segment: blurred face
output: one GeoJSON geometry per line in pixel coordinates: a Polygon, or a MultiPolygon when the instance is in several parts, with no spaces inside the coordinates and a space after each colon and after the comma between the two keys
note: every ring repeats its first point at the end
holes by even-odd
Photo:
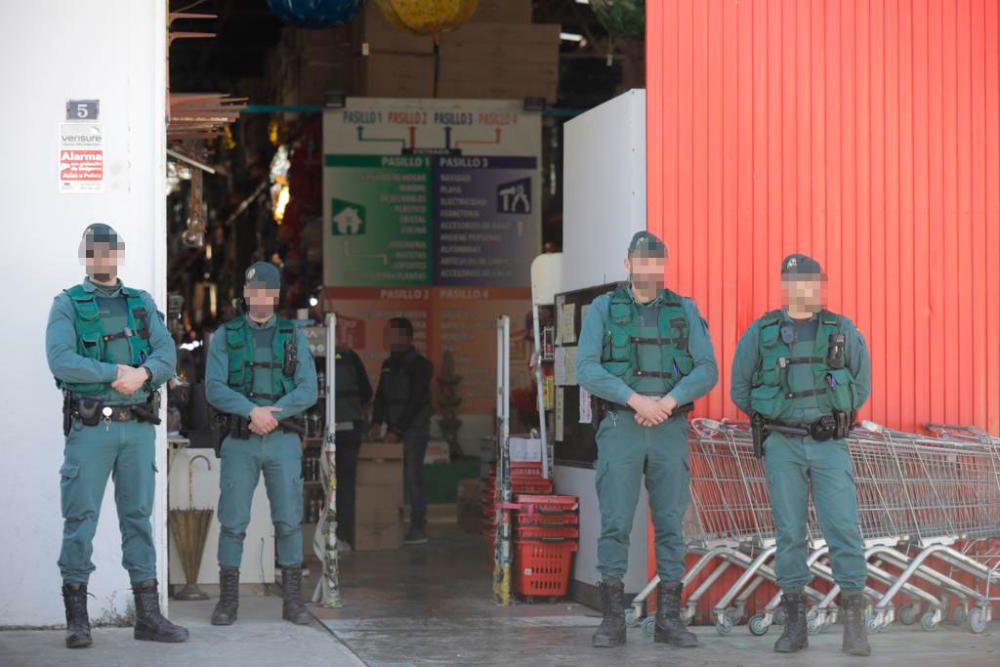
{"type": "Polygon", "coordinates": [[[412,343],[412,336],[410,336],[406,329],[388,326],[385,331],[385,338],[389,346],[390,352],[403,352],[409,349],[412,343]]]}
{"type": "Polygon", "coordinates": [[[791,276],[782,280],[782,290],[785,306],[794,310],[815,313],[819,312],[824,306],[824,296],[825,276],[817,275],[811,276],[803,275],[801,276],[791,276]]]}
{"type": "Polygon", "coordinates": [[[625,258],[625,267],[629,274],[631,283],[635,289],[644,291],[659,290],[664,288],[665,282],[665,274],[666,258],[661,255],[644,255],[640,253],[635,253],[625,258]]]}
{"type": "Polygon", "coordinates": [[[257,283],[250,283],[245,286],[244,291],[244,297],[248,311],[253,318],[261,320],[269,318],[274,312],[277,306],[280,290],[268,289],[261,284],[257,283]]]}
{"type": "Polygon", "coordinates": [[[95,242],[86,245],[80,258],[86,269],[87,275],[98,282],[111,282],[117,279],[118,267],[124,258],[124,244],[120,242],[111,243],[105,242],[95,242]]]}

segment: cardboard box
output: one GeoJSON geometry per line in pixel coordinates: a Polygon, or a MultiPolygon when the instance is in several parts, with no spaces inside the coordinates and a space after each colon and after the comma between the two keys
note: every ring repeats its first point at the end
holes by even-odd
{"type": "Polygon", "coordinates": [[[533,5],[532,0],[479,0],[477,8],[469,23],[506,23],[531,24],[533,16],[533,5]]]}
{"type": "Polygon", "coordinates": [[[358,486],[356,491],[355,530],[355,541],[354,548],[360,551],[397,549],[401,544],[403,528],[402,487],[400,483],[397,487],[378,486],[358,486]]]}
{"type": "Polygon", "coordinates": [[[424,465],[429,465],[446,464],[450,462],[450,448],[448,443],[443,440],[432,440],[429,441],[424,460],[424,465]]]}
{"type": "Polygon", "coordinates": [[[357,525],[355,529],[355,540],[354,549],[358,551],[371,551],[394,550],[400,548],[402,542],[403,530],[401,521],[387,524],[374,524],[357,525]]]}
{"type": "Polygon", "coordinates": [[[363,460],[358,463],[356,479],[356,487],[383,487],[388,490],[393,489],[399,489],[402,493],[403,483],[403,467],[400,461],[381,461],[363,460]]]}
{"type": "Polygon", "coordinates": [[[363,19],[352,22],[354,29],[355,53],[362,54],[365,47],[368,54],[381,53],[414,54],[432,55],[434,50],[433,39],[429,36],[418,35],[407,30],[402,30],[389,23],[380,12],[374,2],[369,2],[366,6],[363,19]]]}
{"type": "Polygon", "coordinates": [[[390,461],[402,461],[404,457],[403,450],[403,445],[400,443],[376,442],[364,442],[361,447],[359,453],[359,461],[377,461],[381,462],[390,461]]]}
{"type": "Polygon", "coordinates": [[[356,65],[360,87],[367,97],[415,97],[426,98],[433,97],[434,89],[434,56],[430,54],[424,55],[385,53],[379,53],[356,57],[356,65]]]}
{"type": "Polygon", "coordinates": [[[479,98],[520,99],[531,96],[543,97],[552,103],[557,99],[559,74],[559,25],[551,24],[518,25],[478,23],[468,25],[453,33],[447,33],[441,36],[436,94],[442,98],[479,98]]]}

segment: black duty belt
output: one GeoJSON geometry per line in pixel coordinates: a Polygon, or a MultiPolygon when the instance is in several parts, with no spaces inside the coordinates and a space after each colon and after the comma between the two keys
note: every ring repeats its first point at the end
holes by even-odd
{"type": "Polygon", "coordinates": [[[80,398],[69,399],[64,409],[68,409],[67,417],[79,419],[84,426],[95,426],[102,422],[118,422],[137,421],[156,424],[160,422],[155,404],[146,403],[127,405],[108,405],[98,399],[80,398]]]}

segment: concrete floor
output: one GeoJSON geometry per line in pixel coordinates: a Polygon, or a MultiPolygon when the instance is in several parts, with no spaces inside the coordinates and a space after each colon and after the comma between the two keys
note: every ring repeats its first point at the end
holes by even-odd
{"type": "MultiPolygon", "coordinates": [[[[345,554],[341,560],[344,607],[335,611],[309,606],[319,622],[302,628],[280,620],[280,598],[243,595],[237,625],[216,629],[207,622],[215,601],[171,603],[171,616],[191,630],[192,642],[180,645],[161,645],[134,641],[128,628],[99,628],[94,631],[95,647],[70,653],[63,645],[63,631],[0,631],[0,667],[63,665],[131,666],[135,665],[232,666],[244,667],[304,665],[388,667],[502,665],[506,667],[564,666],[568,667],[674,665],[679,667],[892,665],[918,666],[981,667],[1000,665],[1000,621],[995,621],[985,635],[973,635],[964,630],[944,626],[932,633],[900,625],[871,639],[875,655],[869,659],[848,658],[839,652],[839,627],[810,639],[811,647],[805,654],[778,656],[771,649],[779,628],[760,638],[753,638],[744,627],[737,627],[729,637],[721,637],[710,627],[694,628],[703,646],[685,651],[654,644],[638,630],[630,630],[628,644],[620,649],[598,651],[590,647],[590,637],[599,620],[596,612],[573,603],[520,604],[505,608],[493,604],[487,553],[479,537],[460,534],[451,526],[431,525],[432,543],[391,552],[345,554]]],[[[310,585],[319,572],[313,563],[310,585]]]]}
{"type": "Polygon", "coordinates": [[[694,628],[703,646],[686,651],[655,644],[638,630],[630,630],[626,648],[600,651],[590,647],[590,639],[599,619],[596,611],[571,603],[547,604],[521,604],[502,609],[493,603],[487,555],[482,540],[444,527],[431,525],[431,544],[404,548],[401,552],[348,554],[341,560],[344,608],[336,610],[316,610],[317,618],[371,667],[395,667],[443,665],[565,666],[569,667],[670,665],[685,666],[817,665],[926,665],[956,667],[1000,666],[1000,621],[995,622],[986,634],[976,636],[960,629],[943,627],[929,634],[913,627],[898,626],[872,638],[874,656],[866,661],[840,653],[840,626],[812,639],[808,653],[781,657],[771,650],[780,628],[759,639],[751,636],[745,627],[737,627],[729,637],[720,637],[712,627],[694,628]]]}
{"type": "Polygon", "coordinates": [[[64,647],[64,630],[0,632],[0,667],[61,667],[66,665],[104,667],[170,666],[215,667],[364,666],[362,662],[318,623],[307,626],[296,626],[281,619],[281,599],[275,596],[245,596],[241,597],[238,622],[231,627],[214,627],[208,621],[216,600],[201,602],[170,602],[171,619],[188,628],[191,634],[191,641],[183,644],[160,644],[134,641],[131,628],[97,628],[93,630],[94,645],[89,648],[70,651],[64,647]]]}

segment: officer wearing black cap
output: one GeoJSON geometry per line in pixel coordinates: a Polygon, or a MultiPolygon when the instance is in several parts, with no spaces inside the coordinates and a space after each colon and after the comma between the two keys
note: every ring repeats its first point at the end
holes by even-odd
{"type": "Polygon", "coordinates": [[[648,490],[655,533],[656,566],[660,581],[654,640],[682,647],[697,646],[697,637],[686,629],[680,618],[682,577],[686,569],[682,523],[689,500],[688,439],[688,414],[694,401],[712,389],[719,375],[707,327],[693,301],[664,288],[666,249],[661,239],[646,231],[634,234],[624,263],[630,280],[592,302],[584,319],[577,350],[576,375],[580,385],[596,398],[598,460],[596,464],[596,481],[602,524],[598,548],[598,566],[604,619],[593,638],[594,647],[615,647],[625,642],[623,578],[626,572],[630,534],[643,476],[648,490]]]}
{"type": "Polygon", "coordinates": [[[297,624],[308,624],[311,618],[301,599],[303,549],[301,527],[303,496],[301,435],[303,427],[296,418],[317,401],[317,374],[305,334],[290,321],[275,316],[281,285],[279,270],[269,262],[257,262],[246,270],[244,293],[246,311],[220,328],[211,339],[206,371],[206,400],[223,415],[227,433],[221,445],[221,489],[218,513],[220,528],[218,555],[220,570],[220,599],[210,621],[215,625],[230,625],[237,620],[239,574],[246,531],[250,521],[253,495],[263,473],[276,536],[278,563],[282,570],[283,618],[297,624]]]}
{"type": "Polygon", "coordinates": [[[794,652],[808,647],[804,588],[813,578],[807,563],[806,529],[810,487],[819,523],[830,551],[834,578],[840,589],[844,624],[843,650],[852,655],[870,655],[864,621],[864,591],[867,569],[859,527],[856,493],[846,437],[857,413],[870,395],[869,355],[864,340],[849,319],[824,308],[823,292],[825,280],[819,262],[803,254],[793,254],[784,259],[781,269],[784,308],[767,313],[751,325],[739,342],[732,370],[731,399],[752,421],[756,449],[764,460],[777,538],[776,569],[787,618],[782,635],[774,646],[777,652],[794,652]]]}
{"type": "Polygon", "coordinates": [[[83,282],[61,292],[52,305],[46,331],[46,349],[49,366],[64,395],[63,429],[66,440],[64,464],[61,469],[61,505],[64,522],[62,549],[59,558],[67,623],[66,646],[73,649],[92,645],[87,603],[89,574],[96,568],[91,561],[92,543],[109,475],[114,478],[116,506],[122,535],[123,564],[128,570],[134,591],[136,612],[135,639],[182,643],[188,639],[188,631],[168,621],[160,614],[155,552],[150,521],[155,493],[155,424],[159,424],[158,388],[175,374],[176,348],[149,293],[125,286],[118,277],[118,267],[124,256],[124,242],[110,225],[99,223],[86,227],[78,251],[87,274],[83,282]]]}

